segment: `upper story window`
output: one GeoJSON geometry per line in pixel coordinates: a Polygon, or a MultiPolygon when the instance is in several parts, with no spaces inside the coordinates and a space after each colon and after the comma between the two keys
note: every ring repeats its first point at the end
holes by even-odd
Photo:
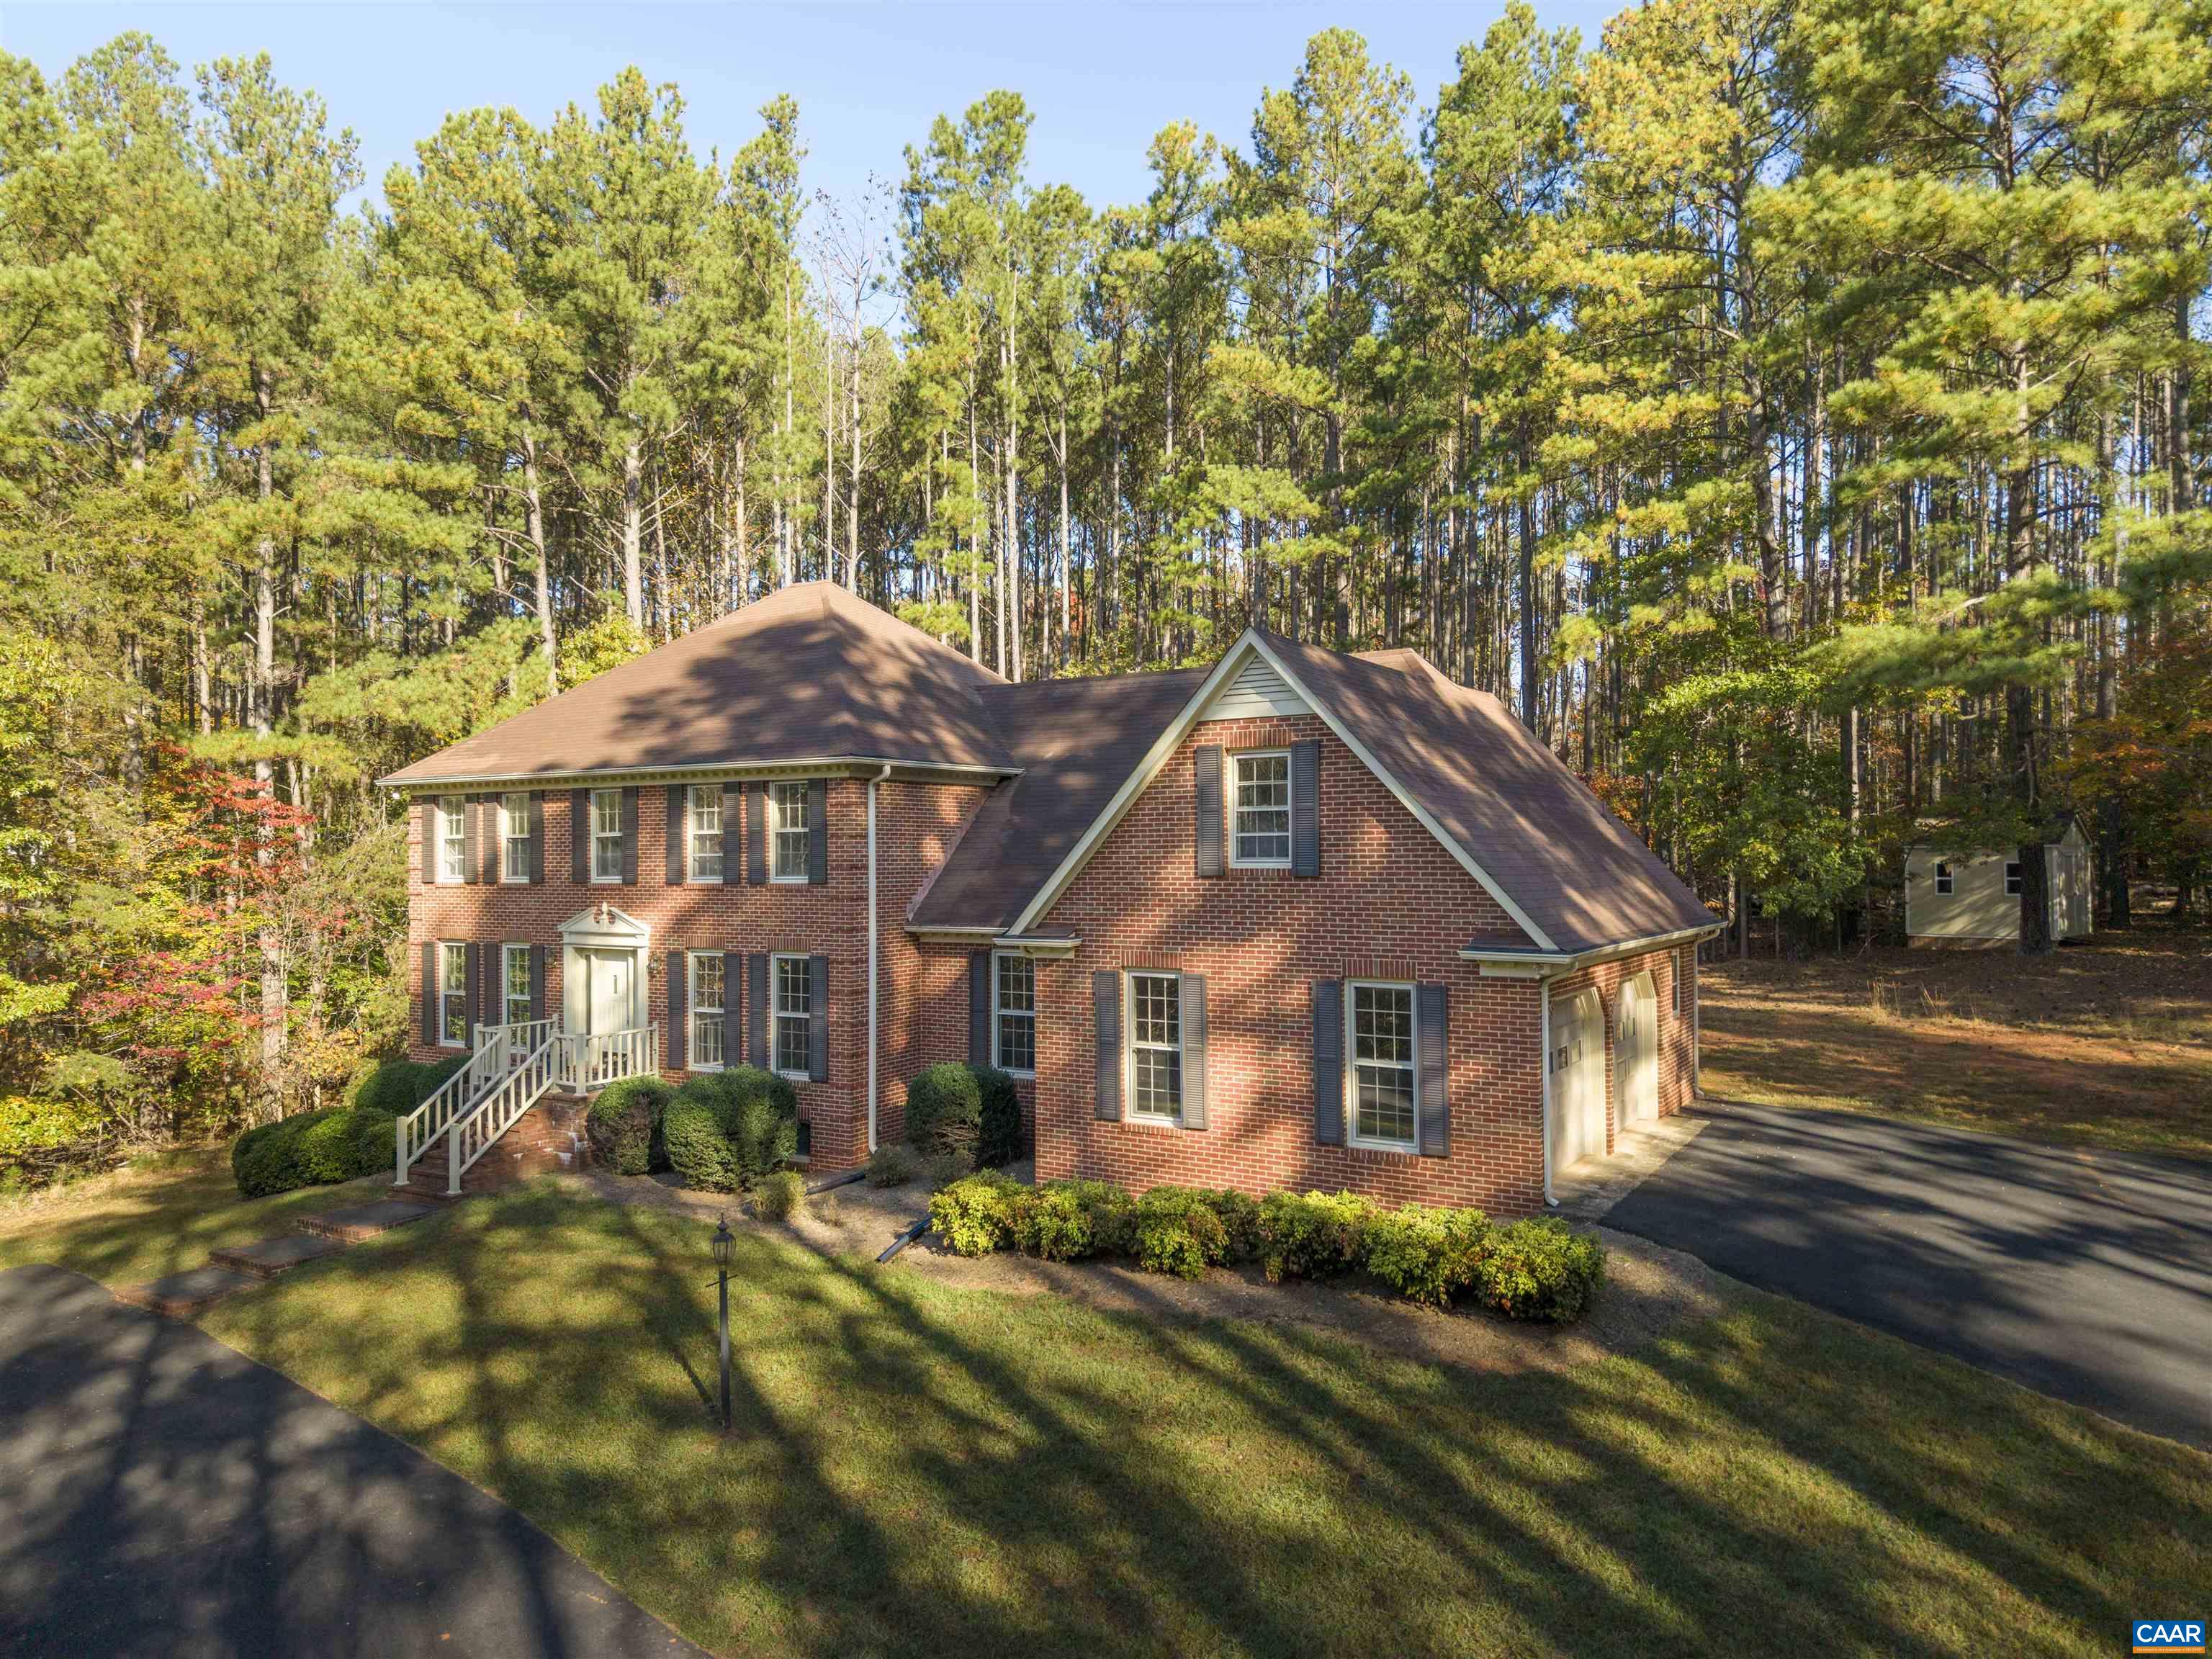
{"type": "Polygon", "coordinates": [[[1252,867],[1289,867],[1291,859],[1290,755],[1285,750],[1239,754],[1234,757],[1231,853],[1232,866],[1252,867]]]}
{"type": "Polygon", "coordinates": [[[812,1009],[811,963],[806,955],[778,955],[772,957],[773,1064],[776,1071],[796,1079],[810,1076],[812,1009]]]}
{"type": "Polygon", "coordinates": [[[2007,860],[2004,866],[2004,891],[2008,895],[2017,896],[2022,891],[2023,884],[2022,866],[2019,860],[2007,860]]]}
{"type": "Polygon", "coordinates": [[[1934,873],[1935,890],[1939,895],[1951,895],[1954,887],[1953,867],[1949,862],[1940,860],[1936,863],[1934,873]]]}
{"type": "Polygon", "coordinates": [[[465,817],[465,802],[460,795],[439,797],[436,805],[436,830],[438,840],[438,881],[442,884],[457,884],[466,880],[466,835],[465,817]]]}
{"type": "Polygon", "coordinates": [[[463,942],[441,942],[439,946],[439,1042],[443,1047],[466,1048],[468,1040],[467,990],[468,946],[463,942]]]}
{"type": "Polygon", "coordinates": [[[723,879],[722,787],[717,784],[689,787],[687,798],[688,877],[692,882],[717,883],[723,879]]]}
{"type": "Polygon", "coordinates": [[[528,1023],[534,1017],[531,965],[531,947],[526,944],[508,943],[502,945],[503,1015],[506,1024],[514,1025],[528,1023]]]}
{"type": "Polygon", "coordinates": [[[808,879],[810,861],[808,803],[809,787],[805,781],[771,783],[768,791],[769,853],[772,880],[781,883],[804,883],[808,879]]]}
{"type": "Polygon", "coordinates": [[[1353,1137],[1356,1143],[1410,1151],[1416,1145],[1416,1074],[1413,988],[1409,985],[1355,982],[1348,987],[1352,1041],[1349,1046],[1355,1099],[1353,1137]]]}
{"type": "Polygon", "coordinates": [[[623,871],[623,794],[621,789],[597,789],[591,793],[592,850],[591,878],[595,883],[621,882],[623,871]]]}
{"type": "Polygon", "coordinates": [[[501,873],[504,883],[528,883],[531,876],[531,828],[529,796],[523,793],[510,793],[501,795],[500,807],[502,857],[501,873]]]}
{"type": "Polygon", "coordinates": [[[1182,1093],[1182,1060],[1181,981],[1179,975],[1132,972],[1127,978],[1130,1076],[1132,1080],[1131,1109],[1134,1115],[1171,1120],[1180,1116],[1182,1093]]]}
{"type": "Polygon", "coordinates": [[[994,961],[994,1062],[1001,1070],[1026,1074],[1034,1073],[1036,1056],[1035,962],[1019,952],[998,953],[994,961]]]}
{"type": "Polygon", "coordinates": [[[726,1026],[725,958],[721,952],[694,952],[688,955],[689,1066],[695,1070],[719,1070],[725,1063],[726,1026]]]}

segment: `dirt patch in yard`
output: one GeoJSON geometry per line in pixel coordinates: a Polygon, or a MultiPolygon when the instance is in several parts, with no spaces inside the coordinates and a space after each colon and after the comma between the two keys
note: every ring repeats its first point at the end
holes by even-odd
{"type": "Polygon", "coordinates": [[[2045,959],[2010,952],[1882,950],[1797,962],[1753,959],[1706,966],[1701,975],[1703,1088],[1708,1097],[1752,1103],[1883,1111],[2045,1139],[2086,1142],[2114,1150],[2212,1159],[2212,939],[2200,931],[2150,927],[2067,947],[2045,959]]]}
{"type": "MultiPolygon", "coordinates": [[[[1006,1253],[973,1259],[957,1256],[931,1236],[907,1247],[882,1271],[925,1276],[936,1282],[1027,1297],[1050,1294],[1097,1310],[1187,1322],[1229,1319],[1321,1330],[1406,1358],[1499,1375],[1563,1370],[1644,1346],[1687,1322],[1715,1316],[1747,1293],[1744,1287],[1686,1255],[1601,1227],[1595,1230],[1608,1251],[1607,1282],[1590,1316],[1565,1328],[1514,1323],[1477,1311],[1439,1312],[1409,1304],[1369,1280],[1269,1285],[1256,1267],[1213,1271],[1199,1281],[1184,1281],[1111,1262],[1050,1263],[1006,1253]]],[[[649,1204],[789,1237],[827,1256],[871,1261],[904,1229],[927,1213],[927,1196],[919,1185],[878,1190],[857,1182],[811,1198],[802,1216],[787,1227],[753,1221],[736,1199],[676,1188],[660,1181],[587,1174],[573,1179],[618,1202],[649,1204]]]]}

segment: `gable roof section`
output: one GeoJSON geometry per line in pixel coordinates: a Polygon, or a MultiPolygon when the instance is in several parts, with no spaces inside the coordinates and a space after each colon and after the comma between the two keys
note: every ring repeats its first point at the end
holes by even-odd
{"type": "Polygon", "coordinates": [[[993,672],[831,581],[811,581],[785,588],[382,779],[393,786],[516,781],[582,774],[758,765],[841,759],[928,763],[1010,772],[1014,764],[982,704],[983,694],[1005,684],[993,672]]]}

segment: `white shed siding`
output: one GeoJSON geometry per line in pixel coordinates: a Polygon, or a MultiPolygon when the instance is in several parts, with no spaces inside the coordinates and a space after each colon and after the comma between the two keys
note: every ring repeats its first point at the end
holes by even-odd
{"type": "MultiPolygon", "coordinates": [[[[1917,845],[1908,851],[1905,874],[1905,930],[1909,939],[1997,942],[2018,939],[2019,896],[2005,890],[2004,870],[2013,854],[1943,852],[1917,845]],[[1936,891],[1936,866],[1946,862],[1952,872],[1952,891],[1946,895],[1936,891]]],[[[2061,842],[2044,848],[2054,939],[2085,939],[2092,933],[2092,873],[2089,850],[2078,826],[2070,826],[2061,842]]]]}

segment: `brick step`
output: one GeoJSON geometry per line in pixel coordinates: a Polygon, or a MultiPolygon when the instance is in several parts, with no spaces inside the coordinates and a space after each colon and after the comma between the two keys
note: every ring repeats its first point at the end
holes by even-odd
{"type": "Polygon", "coordinates": [[[349,1243],[360,1242],[421,1220],[435,1212],[436,1206],[410,1197],[399,1196],[301,1218],[293,1223],[296,1232],[349,1243]]]}
{"type": "Polygon", "coordinates": [[[298,1233],[260,1240],[243,1246],[210,1252],[210,1264],[261,1279],[273,1278],[293,1267],[343,1250],[347,1246],[333,1237],[298,1233]]]}

